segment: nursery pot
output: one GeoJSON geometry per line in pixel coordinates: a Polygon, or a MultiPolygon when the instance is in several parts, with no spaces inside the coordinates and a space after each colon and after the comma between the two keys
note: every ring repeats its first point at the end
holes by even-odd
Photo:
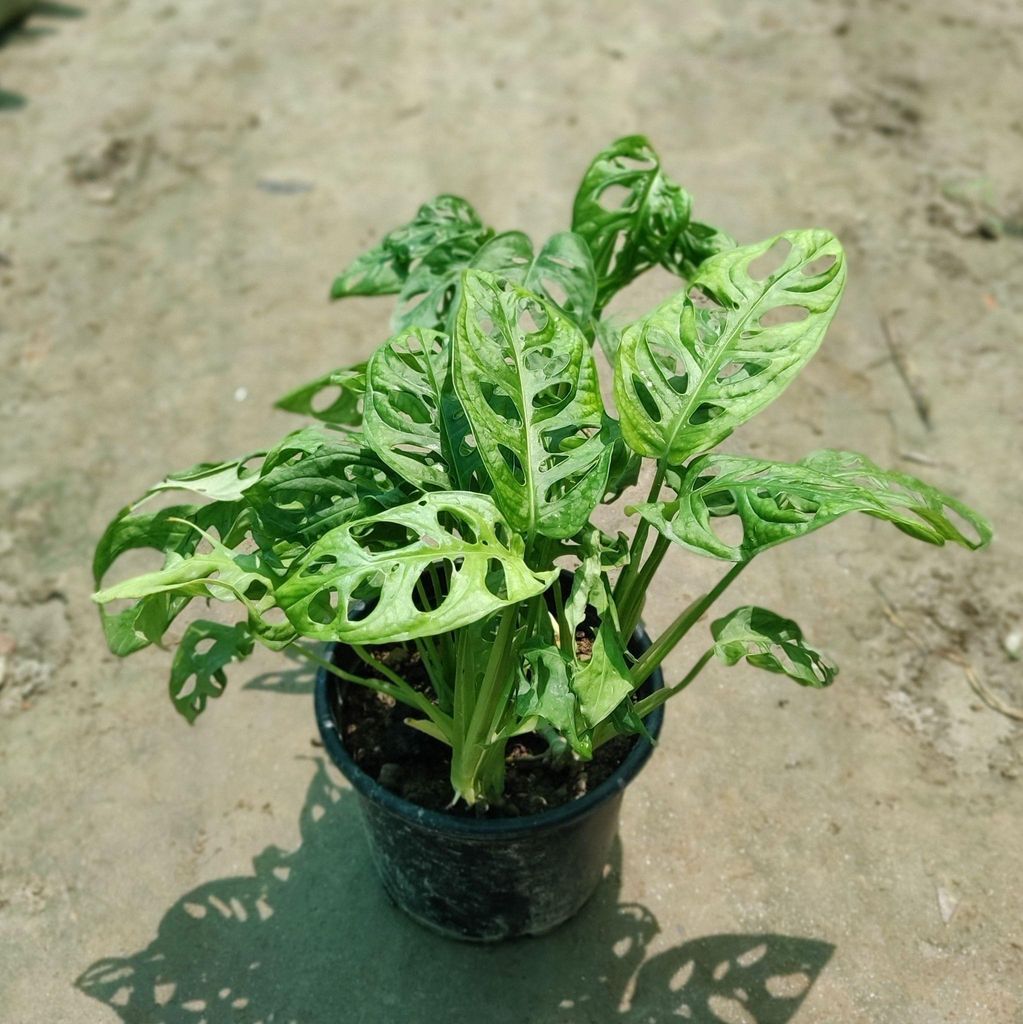
{"type": "MultiPolygon", "coordinates": [[[[357,792],[375,866],[390,898],[415,920],[448,937],[483,942],[546,933],[575,914],[590,897],[603,876],[617,828],[624,788],[643,767],[653,750],[650,741],[638,736],[625,759],[609,778],[582,797],[542,813],[500,819],[459,817],[421,807],[391,792],[356,765],[341,740],[344,711],[343,683],[322,668],[316,678],[315,705],[317,722],[326,751],[357,792]]],[[[629,649],[638,656],[650,646],[649,638],[640,626],[632,638],[629,649]]],[[[663,687],[663,676],[658,668],[639,690],[641,696],[663,687]]],[[[655,739],[663,722],[663,706],[648,716],[645,724],[655,739]]]]}

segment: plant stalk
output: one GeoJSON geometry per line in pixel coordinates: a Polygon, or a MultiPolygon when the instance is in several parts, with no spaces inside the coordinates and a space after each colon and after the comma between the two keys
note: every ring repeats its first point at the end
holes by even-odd
{"type": "Polygon", "coordinates": [[[638,688],[659,666],[680,641],[743,570],[749,562],[741,562],[735,564],[710,591],[690,604],[658,638],[632,668],[632,677],[634,688],[638,688]]]}

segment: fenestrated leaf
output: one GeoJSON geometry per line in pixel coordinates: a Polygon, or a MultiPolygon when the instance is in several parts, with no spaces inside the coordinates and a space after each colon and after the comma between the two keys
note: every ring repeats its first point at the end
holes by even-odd
{"type": "Polygon", "coordinates": [[[396,333],[411,327],[418,327],[452,333],[456,313],[460,302],[463,273],[478,252],[483,238],[471,237],[460,237],[437,249],[419,262],[404,282],[395,311],[391,319],[391,328],[396,333]]]}
{"type": "Polygon", "coordinates": [[[351,367],[334,370],[292,391],[277,401],[274,406],[283,410],[312,417],[326,423],[342,426],[358,427],[362,419],[362,400],[365,389],[366,363],[361,363],[351,367]],[[337,395],[325,406],[317,400],[321,394],[339,388],[337,395]]]}
{"type": "Polygon", "coordinates": [[[171,699],[177,711],[192,723],[205,708],[208,700],[222,695],[227,682],[225,668],[233,661],[240,661],[252,653],[253,640],[244,624],[231,626],[198,619],[188,626],[173,659],[169,685],[171,699]]]}
{"type": "Polygon", "coordinates": [[[575,671],[572,678],[573,689],[578,697],[582,716],[590,727],[595,727],[611,714],[618,705],[629,696],[633,689],[629,669],[619,637],[617,627],[609,621],[602,621],[595,635],[591,652],[586,660],[577,660],[575,671]]]}
{"type": "Polygon", "coordinates": [[[615,399],[625,440],[638,453],[679,465],[695,454],[709,450],[781,393],[817,349],[837,307],[845,281],[844,253],[834,236],[823,230],[789,231],[756,245],[728,250],[704,262],[688,290],[677,295],[626,330],[618,350],[614,384],[615,399]],[[780,243],[790,248],[780,267],[759,281],[750,275],[750,264],[780,243]],[[715,303],[711,308],[698,307],[691,298],[697,289],[715,303]],[[764,322],[768,315],[783,322],[764,322]]]}
{"type": "Polygon", "coordinates": [[[549,238],[538,253],[534,253],[533,244],[526,234],[515,230],[497,235],[481,248],[472,261],[471,267],[497,275],[541,296],[558,307],[584,331],[590,334],[596,293],[596,276],[590,249],[582,237],[570,231],[558,233],[549,238]]]}
{"type": "Polygon", "coordinates": [[[151,488],[132,506],[135,510],[155,494],[174,490],[187,491],[212,500],[224,502],[236,501],[258,478],[260,468],[249,464],[263,459],[265,452],[256,452],[239,459],[213,463],[202,463],[180,472],[169,475],[151,488]]]}
{"type": "Polygon", "coordinates": [[[597,308],[602,309],[614,294],[645,270],[665,260],[690,220],[691,198],[682,188],[668,179],[662,172],[659,158],[645,136],[635,135],[622,138],[598,154],[585,173],[573,204],[572,229],[586,240],[592,253],[598,279],[597,308]]]}
{"type": "Polygon", "coordinates": [[[246,496],[259,518],[259,523],[270,536],[270,541],[292,541],[305,547],[322,534],[348,520],[355,519],[406,502],[411,495],[399,477],[381,461],[358,434],[324,433],[322,429],[311,427],[291,434],[267,454],[261,474],[246,496]]]}
{"type": "Polygon", "coordinates": [[[604,492],[612,449],[602,434],[605,416],[593,357],[582,331],[555,307],[531,293],[480,271],[467,271],[454,341],[453,378],[482,460],[493,484],[495,501],[513,528],[531,538],[537,533],[554,538],[568,538],[581,529],[604,492]]]}
{"type": "Polygon", "coordinates": [[[642,466],[642,457],[634,451],[626,444],[617,421],[609,420],[606,431],[612,450],[605,493],[602,499],[603,503],[611,503],[617,500],[626,489],[637,484],[642,466]]]}
{"type": "Polygon", "coordinates": [[[433,257],[435,262],[445,248],[457,247],[467,239],[477,248],[492,233],[482,223],[476,212],[468,202],[458,196],[441,195],[421,206],[412,220],[392,231],[376,246],[356,259],[333,283],[330,297],[337,299],[355,295],[397,294],[420,261],[433,257]]]}
{"type": "Polygon", "coordinates": [[[592,757],[592,739],[580,710],[578,698],[572,688],[570,680],[570,666],[555,643],[535,641],[526,644],[522,651],[524,670],[515,706],[516,717],[521,721],[535,715],[550,723],[568,742],[572,749],[583,758],[592,757]]]}
{"type": "MultiPolygon", "coordinates": [[[[167,508],[154,513],[138,514],[127,508],[110,523],[97,545],[93,562],[94,584],[98,589],[117,560],[129,550],[152,549],[163,554],[165,566],[177,563],[193,554],[202,538],[195,526],[205,531],[214,531],[229,544],[236,543],[246,532],[250,514],[241,502],[215,503],[204,506],[186,505],[167,508]]],[[[129,607],[113,613],[101,607],[100,614],[105,637],[111,652],[119,656],[125,656],[160,640],[166,630],[190,599],[187,595],[161,592],[139,598],[129,607]]]]}
{"type": "Polygon", "coordinates": [[[826,687],[832,683],[839,670],[827,658],[804,641],[802,632],[796,623],[765,609],[753,606],[743,606],[711,624],[715,655],[727,665],[732,666],[744,658],[753,666],[772,672],[786,675],[801,685],[817,688],[826,687]]]}
{"type": "Polygon", "coordinates": [[[484,618],[507,605],[524,601],[546,589],[554,573],[532,572],[523,560],[524,540],[510,529],[493,501],[486,495],[454,491],[426,493],[420,500],[345,524],[320,538],[294,566],[277,592],[278,603],[300,634],[318,639],[360,643],[394,642],[445,632],[484,618]],[[447,580],[439,596],[430,585],[431,570],[447,580]]]}
{"type": "Polygon", "coordinates": [[[710,225],[690,220],[687,226],[676,238],[662,259],[662,264],[669,270],[686,279],[693,278],[704,261],[721,252],[735,247],[736,242],[730,235],[710,225]]]}
{"type": "Polygon", "coordinates": [[[451,343],[445,334],[415,327],[402,333],[379,348],[369,363],[365,416],[366,441],[392,470],[419,489],[485,490],[482,465],[476,450],[465,445],[469,429],[465,413],[451,384],[451,343]]]}
{"type": "Polygon", "coordinates": [[[201,533],[191,521],[182,524],[197,534],[200,540],[205,540],[210,550],[199,551],[195,549],[184,558],[172,551],[162,569],[135,576],[97,591],[91,598],[100,605],[124,599],[138,601],[160,595],[189,598],[199,596],[223,601],[241,600],[254,610],[265,608],[271,602],[263,600],[273,592],[275,580],[262,553],[244,553],[233,550],[210,533],[201,533]]]}
{"type": "Polygon", "coordinates": [[[774,545],[807,534],[849,512],[858,511],[891,522],[910,536],[938,545],[951,541],[973,549],[987,545],[992,535],[988,522],[961,502],[904,473],[883,470],[858,453],[824,450],[793,464],[725,454],[711,454],[695,460],[677,483],[678,495],[674,501],[643,504],[635,509],[669,539],[694,551],[737,562],[746,561],[774,545]],[[744,532],[738,544],[723,540],[722,519],[736,516],[744,532]],[[966,536],[948,513],[953,513],[974,530],[976,537],[966,536]]]}
{"type": "Polygon", "coordinates": [[[600,535],[595,530],[589,534],[587,545],[591,549],[576,570],[564,611],[569,637],[571,667],[570,684],[578,699],[580,714],[589,727],[594,727],[607,718],[632,691],[633,687],[625,650],[619,635],[619,624],[607,574],[608,563],[614,560],[611,551],[600,543],[600,535]],[[576,643],[577,632],[586,619],[587,607],[592,607],[599,620],[587,658],[580,658],[576,643]]]}

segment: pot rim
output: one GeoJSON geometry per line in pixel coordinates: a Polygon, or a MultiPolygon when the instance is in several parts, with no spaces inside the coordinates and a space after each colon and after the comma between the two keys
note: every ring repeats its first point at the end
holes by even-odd
{"type": "MultiPolygon", "coordinates": [[[[640,735],[624,760],[610,776],[586,795],[546,811],[509,818],[466,818],[422,807],[399,796],[383,786],[360,768],[350,756],[340,736],[331,698],[333,688],[338,680],[323,668],[317,670],[315,685],[315,709],[317,725],[326,751],[342,773],[362,796],[390,812],[427,830],[483,839],[506,836],[562,827],[583,818],[622,791],[637,775],[653,752],[653,743],[640,735]]],[[[645,719],[647,728],[655,743],[663,725],[664,709],[662,704],[645,719]]],[[[643,626],[639,624],[629,645],[641,653],[650,646],[650,640],[643,626]]],[[[640,689],[653,692],[664,687],[663,673],[658,667],[640,689]]],[[[329,655],[342,644],[331,644],[328,649],[329,655]]]]}

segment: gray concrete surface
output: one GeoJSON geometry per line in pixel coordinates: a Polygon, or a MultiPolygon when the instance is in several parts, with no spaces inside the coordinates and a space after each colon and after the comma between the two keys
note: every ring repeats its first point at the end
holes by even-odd
{"type": "MultiPolygon", "coordinates": [[[[1020,727],[978,700],[963,664],[1004,700],[1023,704],[1019,667],[1005,653],[1021,627],[1020,327],[1023,322],[1023,10],[1009,0],[890,2],[524,3],[211,3],[96,0],[76,18],[39,16],[0,46],[0,82],[24,102],[0,104],[0,664],[0,1020],[7,1022],[608,1022],[1007,1024],[1023,1020],[1023,792],[1020,727]],[[469,196],[490,223],[543,236],[566,225],[571,194],[588,157],[617,134],[647,132],[706,217],[748,241],[791,226],[829,225],[846,242],[851,270],[846,299],[823,350],[782,400],[729,444],[784,459],[827,445],[857,448],[968,497],[996,521],[998,543],[983,555],[926,548],[871,520],[848,521],[767,555],[743,577],[735,596],[789,612],[844,668],[832,691],[811,694],[747,670],[715,669],[670,710],[662,748],[628,794],[617,861],[593,905],[552,937],[493,949],[465,948],[427,935],[392,909],[375,886],[351,796],[316,750],[308,678],[267,653],[233,676],[228,694],[189,730],[165,698],[166,656],[157,650],[121,663],[106,653],[88,596],[91,547],[111,512],[169,469],[257,448],[297,424],[269,406],[288,387],[367,353],[385,336],[388,303],[326,304],[331,274],[427,197],[445,189],[469,196]]],[[[682,553],[669,559],[646,616],[655,631],[719,570],[682,553]]],[[[666,293],[668,280],[654,274],[616,304],[623,315],[666,293]]]]}

